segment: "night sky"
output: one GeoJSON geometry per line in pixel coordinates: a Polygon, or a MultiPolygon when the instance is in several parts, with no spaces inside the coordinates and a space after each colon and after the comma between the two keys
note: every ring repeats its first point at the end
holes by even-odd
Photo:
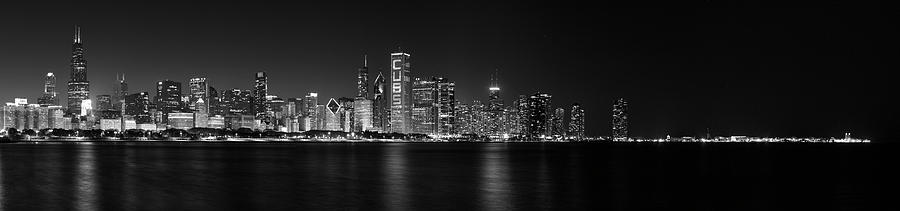
{"type": "Polygon", "coordinates": [[[704,136],[708,127],[712,135],[840,137],[848,128],[858,137],[889,141],[899,137],[891,132],[898,124],[896,107],[890,103],[897,96],[885,61],[888,48],[882,40],[897,27],[877,5],[820,4],[812,8],[762,8],[752,4],[728,5],[711,2],[669,8],[619,8],[561,3],[471,2],[443,4],[424,2],[374,1],[363,3],[341,1],[330,5],[306,4],[297,5],[204,3],[166,3],[68,2],[23,5],[0,2],[0,101],[11,102],[14,97],[27,97],[32,102],[41,94],[43,75],[52,71],[59,76],[57,87],[64,104],[73,26],[81,24],[92,96],[112,93],[116,73],[125,73],[132,93],[142,91],[153,92],[156,80],[172,79],[186,84],[189,77],[207,77],[211,86],[221,90],[233,88],[251,89],[254,71],[268,71],[270,93],[285,98],[302,96],[308,92],[318,92],[321,98],[355,96],[356,70],[363,62],[363,54],[368,54],[371,79],[379,68],[388,70],[389,54],[399,48],[412,55],[412,73],[420,77],[443,76],[456,82],[458,101],[487,100],[490,71],[500,68],[504,100],[508,103],[520,95],[539,91],[552,93],[555,108],[577,102],[585,105],[588,135],[610,135],[611,105],[617,97],[628,99],[631,118],[630,135],[648,137],[704,136]]]}

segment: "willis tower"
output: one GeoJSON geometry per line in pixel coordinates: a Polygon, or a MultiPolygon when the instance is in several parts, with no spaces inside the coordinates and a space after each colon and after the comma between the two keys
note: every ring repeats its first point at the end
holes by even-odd
{"type": "Polygon", "coordinates": [[[80,26],[76,26],[73,38],[71,65],[70,79],[67,84],[68,86],[67,99],[68,97],[68,106],[67,115],[79,115],[81,111],[82,100],[89,100],[89,82],[87,78],[86,60],[84,58],[84,48],[82,43],[80,26]]]}

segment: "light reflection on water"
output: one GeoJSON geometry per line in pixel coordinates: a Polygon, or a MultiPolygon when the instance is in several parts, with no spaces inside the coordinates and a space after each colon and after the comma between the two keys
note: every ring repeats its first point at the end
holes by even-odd
{"type": "Polygon", "coordinates": [[[97,181],[96,174],[96,169],[94,145],[88,145],[78,150],[77,157],[78,165],[76,178],[74,178],[76,182],[76,206],[77,210],[83,210],[87,211],[92,210],[97,210],[97,186],[102,185],[97,181]]]}
{"type": "Polygon", "coordinates": [[[483,202],[481,204],[485,205],[484,210],[509,210],[513,208],[510,203],[512,188],[510,183],[508,163],[509,161],[506,152],[506,144],[493,144],[483,147],[480,160],[483,164],[480,169],[481,175],[479,180],[481,188],[479,196],[483,202]]]}
{"type": "Polygon", "coordinates": [[[402,144],[388,144],[384,149],[384,169],[382,172],[385,174],[384,179],[384,184],[387,189],[385,192],[385,200],[387,203],[387,208],[390,210],[409,210],[409,204],[410,205],[408,193],[407,178],[408,172],[406,164],[407,161],[405,149],[402,144]]]}
{"type": "MultiPolygon", "coordinates": [[[[798,204],[807,209],[835,207],[866,208],[873,189],[873,175],[880,175],[872,158],[880,153],[867,146],[820,147],[815,150],[793,145],[673,145],[561,144],[363,144],[336,143],[332,144],[239,145],[213,144],[54,145],[0,144],[0,210],[417,210],[440,209],[473,210],[523,210],[541,209],[584,210],[621,210],[678,208],[691,210],[789,207],[798,204]],[[834,160],[844,165],[809,160],[834,160]],[[804,180],[784,180],[780,178],[808,178],[804,180]],[[832,178],[842,178],[838,184],[832,178]]],[[[876,148],[894,152],[892,148],[876,148]]]]}

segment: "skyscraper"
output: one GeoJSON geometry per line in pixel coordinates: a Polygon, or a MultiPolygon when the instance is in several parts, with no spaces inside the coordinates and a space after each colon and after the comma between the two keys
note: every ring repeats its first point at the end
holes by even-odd
{"type": "Polygon", "coordinates": [[[320,129],[332,131],[343,131],[341,114],[343,113],[343,107],[333,98],[331,98],[326,106],[326,108],[323,125],[320,129]]]}
{"type": "Polygon", "coordinates": [[[502,115],[504,110],[503,105],[503,101],[501,97],[500,89],[499,76],[499,70],[495,69],[491,75],[490,82],[490,86],[488,89],[489,93],[488,98],[488,104],[485,111],[485,134],[494,137],[498,137],[506,133],[503,129],[503,120],[502,115]]]}
{"type": "Polygon", "coordinates": [[[391,54],[391,99],[390,132],[408,133],[412,132],[411,116],[412,106],[410,68],[410,54],[400,52],[391,54]]]}
{"type": "Polygon", "coordinates": [[[251,90],[231,89],[222,92],[222,96],[220,102],[220,108],[225,115],[248,115],[253,113],[251,99],[252,101],[251,90]]]}
{"type": "Polygon", "coordinates": [[[437,86],[436,90],[437,92],[435,96],[435,104],[437,116],[436,122],[437,134],[442,135],[450,135],[456,133],[456,112],[455,83],[445,78],[433,78],[437,86]]]}
{"type": "Polygon", "coordinates": [[[437,116],[435,105],[437,90],[436,82],[432,80],[427,80],[419,78],[415,78],[412,85],[413,105],[411,116],[413,125],[412,125],[414,133],[425,134],[436,134],[436,127],[435,120],[437,116]]]}
{"type": "Polygon", "coordinates": [[[268,113],[272,111],[271,107],[269,107],[266,98],[268,95],[268,80],[267,76],[265,72],[257,72],[255,75],[255,80],[253,98],[253,104],[254,114],[257,118],[255,119],[268,120],[268,113]]]}
{"type": "Polygon", "coordinates": [[[153,123],[152,118],[150,111],[151,106],[150,101],[150,96],[148,92],[141,92],[125,96],[125,107],[124,114],[134,117],[136,124],[142,124],[153,123]]]}
{"type": "Polygon", "coordinates": [[[570,117],[568,129],[568,136],[576,140],[580,140],[584,138],[585,134],[585,115],[584,110],[580,104],[574,103],[571,108],[570,113],[570,117]]]}
{"type": "Polygon", "coordinates": [[[613,112],[612,119],[613,117],[612,128],[613,138],[616,140],[623,140],[627,139],[628,135],[628,127],[629,121],[628,123],[627,102],[623,98],[619,98],[613,106],[613,112]]]}
{"type": "Polygon", "coordinates": [[[357,92],[358,90],[357,97],[360,98],[365,99],[369,99],[369,93],[368,89],[369,85],[368,73],[367,60],[367,56],[364,56],[364,65],[358,69],[357,74],[357,92]]]}
{"type": "Polygon", "coordinates": [[[157,91],[155,100],[157,109],[158,111],[162,112],[162,121],[167,121],[169,113],[181,112],[183,105],[181,99],[182,95],[181,88],[181,83],[169,80],[166,80],[157,82],[157,91]]]}
{"type": "Polygon", "coordinates": [[[210,98],[209,92],[210,88],[204,77],[198,77],[196,78],[191,78],[189,81],[189,87],[190,95],[189,106],[191,110],[201,113],[206,113],[207,115],[210,111],[210,98]]]}
{"type": "Polygon", "coordinates": [[[70,79],[68,82],[68,115],[78,115],[81,111],[81,105],[84,100],[89,100],[89,83],[87,76],[86,61],[84,57],[84,48],[82,42],[81,30],[79,26],[75,26],[75,32],[73,37],[72,54],[71,62],[70,66],[71,70],[70,75],[70,79]]]}
{"type": "Polygon", "coordinates": [[[384,85],[385,85],[385,79],[382,73],[382,70],[378,69],[378,74],[375,79],[373,85],[373,105],[372,103],[373,111],[373,130],[381,131],[383,132],[390,131],[389,128],[390,125],[389,120],[389,116],[390,112],[384,85]]]}
{"type": "Polygon", "coordinates": [[[565,109],[563,108],[559,108],[555,109],[551,116],[551,135],[555,136],[564,137],[565,135],[566,129],[564,124],[565,116],[565,109]]]}
{"type": "Polygon", "coordinates": [[[114,103],[118,104],[115,106],[113,106],[117,109],[123,109],[118,107],[123,107],[123,105],[125,98],[128,94],[128,85],[125,80],[125,76],[123,73],[118,80],[118,90],[116,90],[116,100],[114,103]]]}
{"type": "Polygon", "coordinates": [[[221,117],[225,113],[222,109],[221,105],[220,96],[219,92],[214,87],[210,86],[208,86],[207,96],[209,97],[209,101],[207,102],[209,105],[209,116],[212,117],[216,115],[220,115],[221,117]]]}
{"type": "Polygon", "coordinates": [[[311,128],[309,129],[319,129],[320,121],[320,113],[317,107],[318,107],[318,94],[315,92],[309,92],[305,97],[305,115],[310,118],[310,122],[311,128]]]}
{"type": "Polygon", "coordinates": [[[56,89],[56,85],[57,79],[53,72],[49,72],[46,76],[44,84],[44,88],[42,96],[38,100],[38,104],[45,106],[52,106],[59,105],[56,89]]]}
{"type": "Polygon", "coordinates": [[[495,69],[491,76],[489,91],[489,105],[492,110],[499,110],[503,105],[503,101],[501,95],[501,90],[499,80],[499,69],[495,69]]]}
{"type": "Polygon", "coordinates": [[[550,135],[551,98],[551,94],[541,93],[536,93],[527,98],[524,112],[525,116],[524,132],[527,139],[536,140],[544,136],[550,135]]]}
{"type": "Polygon", "coordinates": [[[112,96],[110,95],[97,95],[96,98],[96,109],[102,111],[107,110],[111,110],[113,109],[112,96]]]}

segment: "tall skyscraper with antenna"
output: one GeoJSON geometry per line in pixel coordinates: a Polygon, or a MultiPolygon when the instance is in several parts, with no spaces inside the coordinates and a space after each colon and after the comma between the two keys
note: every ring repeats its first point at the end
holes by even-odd
{"type": "Polygon", "coordinates": [[[86,61],[84,57],[84,52],[85,50],[83,46],[82,39],[81,30],[79,26],[75,26],[75,30],[73,38],[72,55],[70,67],[71,69],[70,78],[67,84],[68,88],[67,95],[68,100],[67,104],[68,104],[67,114],[72,115],[79,114],[81,110],[82,101],[89,100],[89,83],[87,76],[86,61]]]}
{"type": "Polygon", "coordinates": [[[368,90],[369,84],[368,73],[369,73],[367,65],[367,55],[364,55],[364,65],[358,69],[357,74],[357,90],[358,88],[357,98],[368,99],[369,99],[369,88],[368,90]]]}
{"type": "Polygon", "coordinates": [[[501,91],[499,79],[499,69],[495,69],[493,73],[491,74],[489,92],[489,99],[488,101],[492,110],[496,110],[503,107],[503,101],[501,95],[501,91]]]}
{"type": "Polygon", "coordinates": [[[128,85],[125,80],[125,75],[124,73],[120,75],[117,75],[117,79],[116,79],[118,83],[116,88],[116,95],[117,103],[121,105],[119,106],[124,106],[124,102],[125,98],[128,94],[128,85]]]}

